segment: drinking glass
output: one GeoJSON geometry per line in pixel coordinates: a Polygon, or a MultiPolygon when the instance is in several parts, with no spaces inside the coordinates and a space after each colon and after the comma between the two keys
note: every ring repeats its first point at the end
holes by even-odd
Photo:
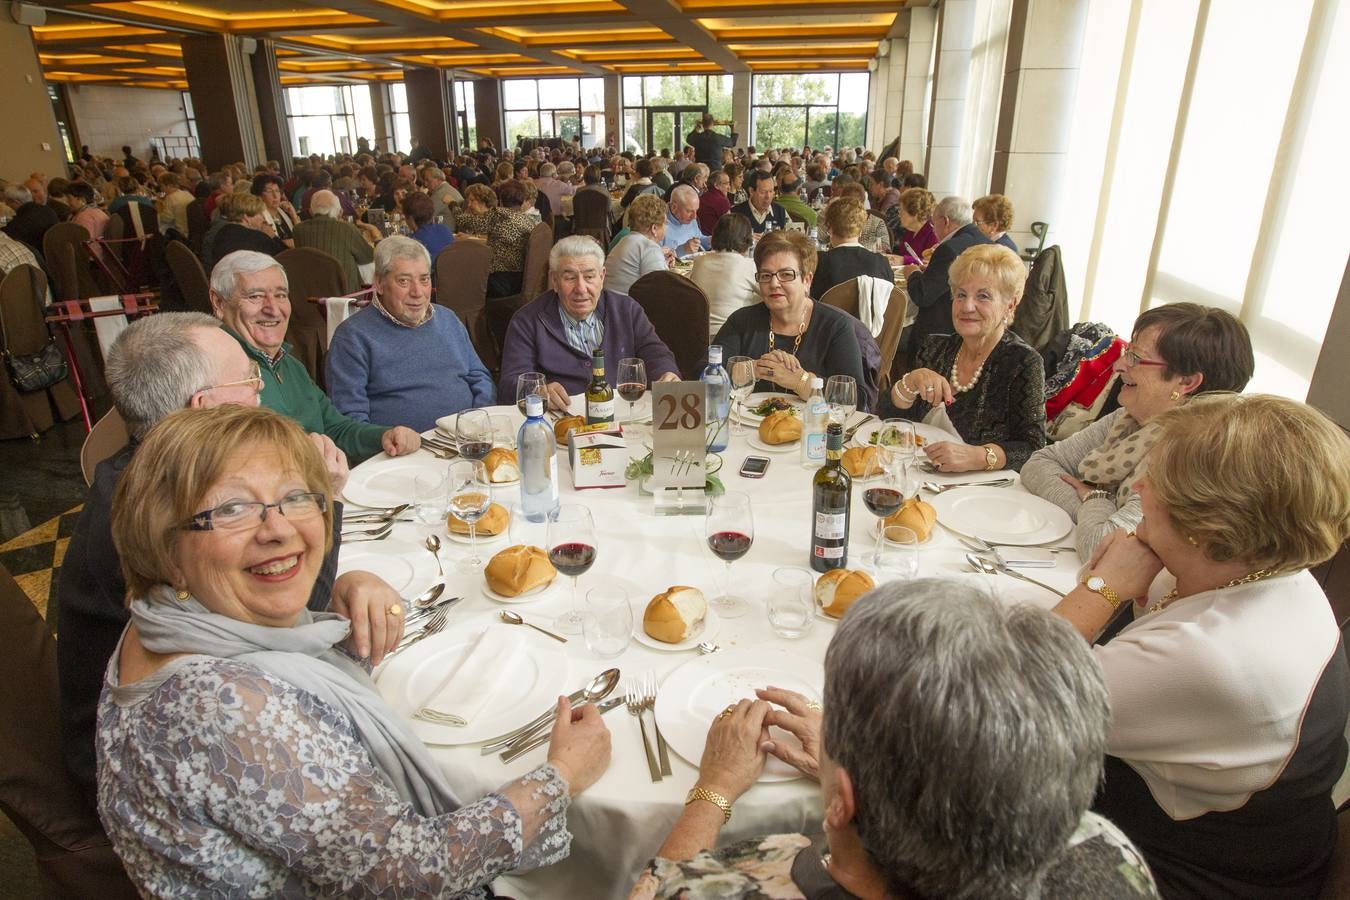
{"type": "Polygon", "coordinates": [[[917,495],[920,483],[915,471],[915,464],[920,452],[914,424],[907,420],[895,418],[885,420],[876,432],[876,445],[890,447],[889,461],[895,471],[896,484],[906,498],[917,495]]]}
{"type": "Polygon", "coordinates": [[[492,438],[494,445],[504,447],[512,450],[516,449],[516,442],[517,432],[509,416],[503,415],[490,415],[492,438]]]}
{"type": "Polygon", "coordinates": [[[491,490],[486,468],[480,460],[462,459],[450,464],[447,475],[450,512],[469,525],[470,556],[462,563],[466,568],[477,569],[482,565],[482,559],[478,556],[476,542],[476,523],[487,511],[491,503],[491,490]]]}
{"type": "Polygon", "coordinates": [[[647,387],[647,377],[644,360],[640,358],[624,358],[619,361],[617,373],[617,391],[621,398],[629,403],[630,410],[629,425],[632,425],[635,418],[635,404],[645,394],[647,387]]]}
{"type": "Polygon", "coordinates": [[[722,496],[710,499],[711,507],[706,519],[706,536],[709,547],[715,555],[726,563],[726,582],[723,594],[712,601],[712,606],[722,617],[733,618],[743,615],[747,608],[744,602],[732,594],[731,566],[734,561],[746,555],[752,546],[754,537],[754,526],[751,501],[748,494],[736,491],[727,491],[722,496]]]}
{"type": "Polygon", "coordinates": [[[448,508],[447,477],[447,467],[438,466],[416,475],[413,481],[413,501],[418,519],[426,524],[436,526],[445,526],[448,508]]]}
{"type": "Polygon", "coordinates": [[[829,408],[829,420],[845,425],[857,409],[857,388],[855,379],[851,376],[843,375],[832,375],[826,381],[824,398],[829,408]]]}
{"type": "Polygon", "coordinates": [[[772,630],[780,637],[794,639],[803,636],[809,628],[814,606],[814,575],[806,569],[794,567],[777,568],[773,575],[773,587],[766,604],[767,614],[772,630]]]}
{"type": "Polygon", "coordinates": [[[534,393],[544,399],[544,406],[547,410],[546,376],[539,372],[524,372],[517,377],[516,396],[516,403],[522,415],[525,411],[525,398],[534,393]]]}
{"type": "Polygon", "coordinates": [[[493,437],[491,418],[486,409],[471,409],[460,412],[456,417],[455,428],[460,456],[468,460],[480,460],[492,449],[493,437]]]}
{"type": "Polygon", "coordinates": [[[587,507],[577,504],[562,504],[550,518],[546,533],[546,541],[550,561],[557,570],[572,579],[572,609],[555,620],[555,629],[567,634],[577,634],[581,632],[583,618],[577,600],[577,583],[580,575],[585,573],[594,563],[597,553],[596,533],[591,513],[587,507]]]}
{"type": "Polygon", "coordinates": [[[728,359],[727,367],[731,388],[731,394],[737,414],[733,416],[732,432],[739,435],[744,433],[744,424],[741,420],[744,401],[751,393],[755,384],[754,367],[754,360],[747,356],[733,356],[728,359]]]}
{"type": "Polygon", "coordinates": [[[881,529],[873,558],[873,568],[877,583],[916,578],[919,570],[918,536],[912,529],[898,525],[886,525],[881,529]]]}
{"type": "Polygon", "coordinates": [[[583,616],[582,633],[587,649],[599,658],[610,659],[621,655],[627,646],[633,631],[634,618],[627,591],[621,587],[605,585],[592,588],[587,593],[587,607],[583,616]]]}
{"type": "Polygon", "coordinates": [[[897,476],[898,468],[895,461],[899,456],[898,448],[878,444],[873,454],[869,457],[864,470],[863,483],[863,496],[864,504],[871,513],[883,519],[897,511],[904,502],[905,497],[897,476]]]}
{"type": "Polygon", "coordinates": [[[521,545],[543,549],[548,545],[548,522],[544,516],[533,521],[525,512],[519,501],[507,505],[510,516],[508,527],[508,533],[511,546],[521,545]]]}

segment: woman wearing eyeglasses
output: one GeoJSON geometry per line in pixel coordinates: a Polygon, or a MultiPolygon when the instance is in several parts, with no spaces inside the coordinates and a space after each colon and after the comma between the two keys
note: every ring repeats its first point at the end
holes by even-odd
{"type": "Polygon", "coordinates": [[[854,378],[860,392],[858,409],[873,409],[876,397],[875,370],[865,365],[865,352],[880,354],[865,327],[845,311],[813,301],[809,294],[818,256],[814,243],[801,232],[768,231],[754,248],[755,277],[763,302],[731,312],[713,342],[723,347],[723,359],[740,354],[755,360],[756,391],[791,392],[804,399],[810,395],[812,376],[848,375],[854,378]]]}
{"type": "Polygon", "coordinates": [[[1161,306],[1142,313],[1134,324],[1132,342],[1113,367],[1121,383],[1119,398],[1121,408],[1068,438],[1035,452],[1021,469],[1022,483],[1028,490],[1057,504],[1077,521],[1076,541],[1079,554],[1086,561],[1106,534],[1118,529],[1136,529],[1142,517],[1140,500],[1132,485],[1144,474],[1147,457],[1159,434],[1153,418],[1206,391],[1241,392],[1254,372],[1253,352],[1246,328],[1230,314],[1217,308],[1182,302],[1161,306]]]}
{"type": "Polygon", "coordinates": [[[119,481],[112,507],[112,534],[126,576],[131,620],[107,668],[97,736],[99,812],[115,849],[143,896],[344,896],[491,897],[490,881],[506,871],[556,862],[569,852],[566,812],[571,798],[598,779],[610,761],[609,733],[591,705],[574,711],[560,699],[547,762],[475,802],[461,801],[407,723],[385,705],[369,677],[368,665],[348,653],[349,620],[305,609],[333,530],[327,476],[318,453],[297,424],[271,410],[230,406],[172,413],[151,431],[119,481]]]}

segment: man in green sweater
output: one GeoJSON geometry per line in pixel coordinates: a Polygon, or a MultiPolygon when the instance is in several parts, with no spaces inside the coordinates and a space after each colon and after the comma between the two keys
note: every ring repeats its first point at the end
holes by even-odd
{"type": "Polygon", "coordinates": [[[290,314],[290,303],[285,272],[273,257],[253,251],[236,251],[219,261],[210,274],[210,296],[214,311],[251,359],[259,362],[263,380],[260,404],[295,419],[308,432],[326,434],[348,458],[353,466],[383,450],[390,456],[408,455],[420,448],[421,435],[405,426],[388,427],[356,421],[340,413],[308,374],[302,363],[292,356],[284,339],[290,314]]]}
{"type": "Polygon", "coordinates": [[[777,192],[776,202],[786,210],[794,218],[806,222],[807,233],[814,232],[817,226],[817,212],[801,199],[798,192],[801,186],[791,169],[785,167],[780,174],[777,192]]]}

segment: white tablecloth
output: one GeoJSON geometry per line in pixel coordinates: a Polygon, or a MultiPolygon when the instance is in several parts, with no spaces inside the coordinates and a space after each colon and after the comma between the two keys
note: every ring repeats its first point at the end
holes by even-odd
{"type": "MultiPolygon", "coordinates": [[[[642,865],[654,854],[680,812],[685,794],[697,778],[697,767],[671,752],[673,775],[654,785],[650,780],[636,720],[621,708],[604,716],[613,736],[613,761],[607,773],[572,805],[568,823],[575,837],[570,858],[557,866],[500,881],[498,890],[522,898],[625,897],[642,865]]],[[[711,599],[722,591],[724,566],[706,547],[703,517],[655,517],[651,497],[639,496],[635,483],[619,489],[572,490],[565,451],[558,462],[563,501],[589,505],[597,528],[597,563],[580,581],[581,593],[601,583],[623,585],[629,592],[637,623],[649,598],[675,584],[695,585],[711,599]]],[[[774,453],[766,478],[754,480],[737,476],[742,462],[753,451],[743,435],[732,438],[721,474],[726,487],[752,495],[756,534],[751,552],[734,566],[735,581],[751,608],[744,617],[724,619],[716,641],[726,649],[773,641],[820,661],[836,626],[817,619],[803,638],[791,642],[775,637],[767,622],[763,600],[776,567],[808,565],[811,471],[801,467],[797,453],[774,453]]],[[[817,785],[805,780],[757,785],[742,797],[721,836],[722,843],[766,833],[819,831],[821,810],[817,785]]],[[[547,757],[542,747],[508,765],[471,747],[431,749],[460,797],[471,801],[535,767],[547,757]]],[[[659,652],[633,642],[615,662],[593,658],[578,635],[567,644],[570,672],[559,693],[575,690],[604,668],[618,665],[627,677],[652,669],[660,680],[696,654],[659,652]]],[[[454,607],[450,622],[504,607],[481,595],[481,575],[470,577],[452,571],[452,563],[467,550],[463,545],[442,541],[450,591],[466,598],[454,607]]],[[[921,551],[920,576],[950,576],[968,572],[962,546],[939,528],[921,551]]],[[[567,579],[561,578],[539,601],[508,607],[545,626],[571,605],[567,579]]],[[[854,486],[849,565],[862,568],[861,556],[871,548],[875,517],[863,506],[860,487],[854,486]]],[[[1051,607],[1058,599],[1047,592],[1002,576],[991,581],[1001,598],[1051,607]]],[[[1060,553],[1057,568],[1035,570],[1032,576],[1067,590],[1073,586],[1077,563],[1075,553],[1060,553]]],[[[419,523],[396,525],[395,536],[420,543],[430,528],[419,523]]],[[[630,447],[640,456],[649,427],[630,434],[630,447]]],[[[517,486],[494,490],[495,500],[506,503],[518,498],[517,486]]],[[[1007,472],[932,478],[940,482],[994,477],[1007,472]]],[[[494,408],[518,423],[523,419],[514,406],[494,408]]],[[[521,709],[521,723],[539,711],[521,709]]],[[[621,420],[627,415],[627,404],[619,403],[621,420]]],[[[484,558],[506,544],[492,544],[484,558]]]]}

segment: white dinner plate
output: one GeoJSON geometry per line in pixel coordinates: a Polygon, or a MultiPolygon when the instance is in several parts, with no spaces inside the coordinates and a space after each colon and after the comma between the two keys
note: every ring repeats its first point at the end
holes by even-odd
{"type": "Polygon", "coordinates": [[[341,545],[339,550],[337,574],[342,575],[352,571],[366,571],[378,576],[403,597],[411,597],[422,593],[439,579],[435,558],[425,546],[389,538],[378,542],[361,542],[341,545]]]}
{"type": "Polygon", "coordinates": [[[776,398],[786,400],[800,415],[806,404],[795,395],[775,392],[757,392],[749,395],[739,408],[738,417],[748,424],[758,425],[765,417],[755,414],[752,409],[767,399],[776,398]]]}
{"type": "MultiPolygon", "coordinates": [[[[772,644],[761,644],[748,647],[725,650],[689,661],[669,674],[660,686],[655,711],[657,723],[670,747],[685,760],[697,766],[702,756],[708,731],[715,717],[729,705],[743,699],[755,699],[755,689],[771,685],[798,692],[817,702],[821,699],[824,681],[823,664],[772,644]]],[[[799,771],[775,758],[770,757],[758,781],[777,782],[803,777],[799,771]]],[[[770,736],[776,741],[797,741],[786,732],[773,728],[770,736]]]]}
{"type": "Polygon", "coordinates": [[[677,652],[695,649],[700,642],[714,639],[719,632],[721,622],[711,607],[709,607],[702,622],[697,626],[690,637],[678,643],[668,643],[657,640],[646,633],[643,626],[643,611],[635,611],[634,637],[640,643],[655,650],[677,652]]]}
{"type": "Polygon", "coordinates": [[[990,543],[1018,546],[1030,546],[1060,539],[1072,531],[1073,523],[1067,513],[1050,502],[1024,491],[1015,491],[1009,488],[971,486],[941,493],[927,499],[936,511],[939,523],[966,536],[978,537],[990,543]]]}
{"type": "Polygon", "coordinates": [[[424,743],[443,746],[478,743],[517,726],[554,704],[567,676],[566,650],[559,643],[528,629],[520,629],[527,644],[527,651],[516,655],[517,664],[513,671],[501,671],[497,689],[487,709],[466,727],[443,726],[412,718],[413,713],[427,702],[430,694],[440,686],[446,671],[463,657],[479,639],[482,630],[497,621],[495,613],[462,620],[452,620],[446,632],[429,637],[395,656],[379,670],[376,683],[383,698],[395,712],[407,720],[412,730],[424,743]]]}
{"type": "Polygon", "coordinates": [[[800,438],[790,442],[781,444],[769,444],[761,440],[757,433],[748,436],[747,441],[753,447],[764,452],[775,453],[781,453],[795,451],[799,449],[801,442],[800,438]]]}
{"type": "Polygon", "coordinates": [[[355,505],[369,507],[388,507],[414,501],[414,479],[418,475],[439,470],[444,471],[447,462],[426,455],[409,456],[371,460],[352,469],[342,493],[345,499],[355,505]]]}
{"type": "MultiPolygon", "coordinates": [[[[921,448],[929,443],[959,440],[949,433],[937,427],[914,421],[913,425],[916,434],[922,438],[921,448]]],[[[870,436],[882,428],[883,422],[872,419],[862,425],[854,435],[853,443],[859,446],[869,446],[870,436]]]]}
{"type": "Polygon", "coordinates": [[[484,579],[480,587],[482,594],[487,598],[503,604],[518,604],[531,602],[542,597],[557,581],[557,575],[554,580],[523,593],[513,597],[506,596],[492,590],[484,579]]]}

